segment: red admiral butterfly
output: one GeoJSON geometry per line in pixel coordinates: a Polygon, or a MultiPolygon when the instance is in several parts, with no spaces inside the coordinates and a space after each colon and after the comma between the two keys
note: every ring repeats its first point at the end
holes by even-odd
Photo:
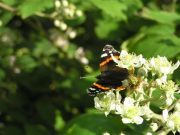
{"type": "Polygon", "coordinates": [[[93,84],[87,91],[87,93],[91,96],[95,96],[100,93],[102,92],[106,92],[106,91],[114,89],[117,90],[123,90],[126,88],[122,86],[122,81],[127,78],[129,74],[127,69],[126,68],[122,68],[117,66],[117,62],[116,64],[113,59],[121,60],[120,59],[120,52],[114,49],[113,46],[109,45],[105,45],[102,52],[100,64],[99,63],[101,74],[96,77],[98,79],[97,82],[93,83],[93,84]]]}

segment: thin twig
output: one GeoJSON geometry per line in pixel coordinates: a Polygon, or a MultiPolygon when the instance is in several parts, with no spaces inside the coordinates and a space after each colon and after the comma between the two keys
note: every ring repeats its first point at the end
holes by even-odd
{"type": "MultiPolygon", "coordinates": [[[[1,8],[10,12],[17,14],[17,9],[4,3],[0,2],[0,8],[1,8]]],[[[38,12],[34,14],[40,17],[51,18],[51,19],[53,18],[49,15],[45,14],[41,12],[38,12]]]]}
{"type": "Polygon", "coordinates": [[[0,3],[0,8],[1,8],[10,12],[15,13],[18,11],[14,8],[1,2],[0,3]]]}

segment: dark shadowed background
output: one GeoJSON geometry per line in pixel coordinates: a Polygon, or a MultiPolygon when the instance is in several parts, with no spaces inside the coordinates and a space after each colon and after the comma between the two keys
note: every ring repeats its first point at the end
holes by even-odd
{"type": "MultiPolygon", "coordinates": [[[[106,117],[102,114],[94,109],[93,97],[89,97],[85,90],[95,81],[95,77],[91,77],[84,79],[80,79],[81,76],[96,76],[99,72],[99,62],[102,49],[105,44],[112,44],[118,50],[124,49],[138,54],[142,54],[147,58],[159,55],[166,56],[169,60],[176,61],[180,58],[180,1],[176,0],[93,0],[72,0],[66,1],[60,0],[59,2],[52,0],[1,0],[0,3],[0,135],[101,135],[106,132],[117,135],[122,131],[128,134],[143,134],[147,131],[146,121],[142,126],[137,126],[130,124],[124,126],[121,122],[121,118],[113,115],[106,117]]],[[[171,78],[177,82],[180,82],[180,70],[178,69],[171,78]]]]}

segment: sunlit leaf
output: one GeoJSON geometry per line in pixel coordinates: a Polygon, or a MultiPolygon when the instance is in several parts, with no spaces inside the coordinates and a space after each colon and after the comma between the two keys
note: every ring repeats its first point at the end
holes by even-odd
{"type": "Polygon", "coordinates": [[[118,26],[118,22],[117,21],[113,21],[110,19],[102,19],[97,21],[97,25],[95,29],[96,34],[98,37],[103,39],[104,38],[109,38],[109,40],[112,34],[113,36],[112,32],[117,30],[118,26]]]}
{"type": "Polygon", "coordinates": [[[23,18],[26,18],[32,15],[37,12],[41,11],[45,11],[43,10],[53,7],[53,1],[51,0],[46,0],[42,2],[41,0],[24,0],[20,6],[18,8],[23,18]]]}
{"type": "Polygon", "coordinates": [[[156,11],[145,9],[142,11],[142,16],[145,18],[150,19],[156,21],[160,23],[167,24],[173,24],[175,21],[180,20],[180,15],[174,12],[158,11],[156,11]]]}
{"type": "Polygon", "coordinates": [[[127,7],[121,2],[117,0],[105,1],[107,0],[91,0],[93,4],[103,11],[104,12],[112,17],[117,19],[120,20],[126,20],[127,18],[124,12],[126,9],[127,11],[127,7]]]}

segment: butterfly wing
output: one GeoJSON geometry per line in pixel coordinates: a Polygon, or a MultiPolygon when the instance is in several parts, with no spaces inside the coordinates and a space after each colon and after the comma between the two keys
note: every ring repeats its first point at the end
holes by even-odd
{"type": "Polygon", "coordinates": [[[121,81],[127,78],[128,74],[128,70],[126,68],[122,68],[118,67],[116,62],[114,62],[114,59],[120,60],[120,52],[116,51],[111,45],[106,45],[103,49],[101,57],[100,65],[99,63],[101,74],[98,76],[97,77],[98,81],[91,86],[88,90],[88,94],[91,96],[94,96],[98,94],[99,93],[107,91],[112,89],[116,89],[123,90],[124,88],[121,81]],[[114,58],[112,58],[113,56],[114,58]]]}

